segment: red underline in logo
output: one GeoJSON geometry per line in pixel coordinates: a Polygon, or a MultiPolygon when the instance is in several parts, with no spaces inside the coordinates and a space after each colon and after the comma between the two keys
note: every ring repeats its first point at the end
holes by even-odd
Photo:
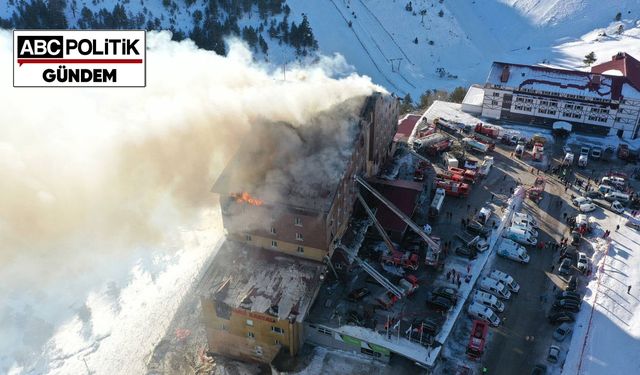
{"type": "Polygon", "coordinates": [[[46,58],[42,58],[24,59],[25,58],[16,60],[20,66],[23,64],[141,64],[143,59],[75,59],[53,58],[48,59],[46,58]]]}

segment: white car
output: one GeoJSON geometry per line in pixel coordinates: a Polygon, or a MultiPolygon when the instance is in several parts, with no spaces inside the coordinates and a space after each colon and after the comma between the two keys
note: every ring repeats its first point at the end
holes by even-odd
{"type": "Polygon", "coordinates": [[[585,253],[581,252],[578,253],[577,268],[578,270],[584,273],[587,270],[588,266],[588,259],[585,253]]]}
{"type": "Polygon", "coordinates": [[[512,293],[518,293],[520,289],[520,285],[513,279],[513,277],[501,271],[497,270],[493,270],[488,276],[493,279],[501,282],[507,286],[512,293]]]}
{"type": "Polygon", "coordinates": [[[579,207],[580,206],[583,204],[592,203],[592,201],[590,198],[580,196],[582,197],[577,197],[572,200],[572,201],[574,205],[579,207]]]}
{"type": "Polygon", "coordinates": [[[512,227],[516,227],[524,229],[531,233],[532,236],[537,238],[538,236],[538,231],[529,225],[520,221],[515,221],[512,223],[512,227]]]}
{"type": "Polygon", "coordinates": [[[579,211],[585,213],[591,212],[595,210],[596,209],[596,205],[593,203],[584,203],[586,204],[581,204],[579,207],[579,211]]]}
{"type": "Polygon", "coordinates": [[[615,212],[619,214],[625,213],[624,212],[624,206],[618,201],[614,201],[611,205],[611,209],[615,212]]]}

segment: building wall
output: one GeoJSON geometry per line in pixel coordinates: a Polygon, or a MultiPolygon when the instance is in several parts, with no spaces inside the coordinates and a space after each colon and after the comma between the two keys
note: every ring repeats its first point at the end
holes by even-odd
{"type": "Polygon", "coordinates": [[[359,123],[360,133],[354,141],[353,152],[328,208],[311,209],[291,207],[284,204],[267,204],[256,206],[230,199],[223,203],[223,224],[229,236],[239,241],[251,243],[256,246],[305,258],[320,261],[332,250],[332,243],[343,235],[346,230],[356,198],[357,188],[354,175],[363,175],[367,177],[377,174],[381,166],[388,161],[392,153],[393,137],[396,133],[399,113],[399,104],[395,97],[379,94],[372,94],[365,102],[359,123]],[[256,217],[260,219],[258,223],[254,221],[256,217]],[[272,241],[276,242],[278,246],[273,246],[272,241]],[[299,251],[298,247],[304,248],[299,251]]]}
{"type": "Polygon", "coordinates": [[[234,309],[224,306],[218,306],[231,313],[228,317],[218,316],[216,308],[216,301],[202,297],[201,301],[203,314],[202,318],[206,331],[209,350],[227,356],[247,361],[270,363],[281,348],[289,351],[290,355],[295,356],[302,346],[304,338],[302,323],[285,320],[280,320],[270,315],[252,312],[239,308],[234,309]]]}
{"type": "Polygon", "coordinates": [[[232,233],[228,235],[228,239],[246,243],[253,246],[280,252],[294,256],[321,262],[327,254],[327,248],[319,248],[308,246],[302,241],[289,242],[279,239],[275,239],[271,237],[260,236],[250,232],[244,233],[232,233]]]}
{"type": "Polygon", "coordinates": [[[580,100],[575,98],[563,97],[551,92],[540,93],[529,90],[515,92],[504,88],[498,89],[488,85],[485,89],[485,94],[483,102],[482,116],[487,118],[526,123],[551,127],[555,121],[565,121],[574,124],[574,130],[603,135],[616,135],[629,139],[637,137],[639,131],[640,111],[640,101],[634,100],[624,100],[620,102],[602,99],[580,100]]]}
{"type": "Polygon", "coordinates": [[[223,202],[223,223],[229,238],[265,249],[282,252],[299,257],[320,261],[327,253],[329,247],[326,235],[326,214],[316,211],[297,209],[281,205],[273,205],[253,206],[244,202],[238,202],[233,199],[223,202]]]}
{"type": "Polygon", "coordinates": [[[509,94],[509,92],[504,90],[500,90],[488,88],[485,88],[485,92],[483,100],[482,111],[482,116],[493,119],[500,119],[502,111],[503,103],[506,94],[509,94]]]}
{"type": "Polygon", "coordinates": [[[356,353],[386,363],[390,362],[391,352],[386,348],[336,332],[327,327],[320,325],[305,323],[305,331],[306,341],[316,345],[333,348],[340,350],[356,353]]]}

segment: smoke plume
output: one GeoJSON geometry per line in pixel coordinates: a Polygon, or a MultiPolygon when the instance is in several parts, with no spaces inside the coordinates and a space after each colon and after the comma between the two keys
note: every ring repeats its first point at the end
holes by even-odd
{"type": "MultiPolygon", "coordinates": [[[[273,182],[291,178],[312,181],[308,167],[316,164],[314,178],[325,179],[332,173],[333,151],[341,150],[351,131],[348,126],[358,105],[349,104],[379,89],[367,78],[348,73],[349,68],[341,57],[322,58],[312,66],[289,68],[284,82],[278,68],[256,63],[245,45],[231,40],[227,57],[197,49],[191,41],[172,42],[168,33],[148,33],[147,87],[143,89],[12,89],[11,67],[5,63],[0,70],[0,193],[0,337],[0,372],[6,372],[8,366],[29,364],[60,325],[77,315],[83,320],[92,319],[84,304],[88,294],[117,280],[126,278],[135,259],[150,248],[170,253],[178,250],[166,247],[171,233],[197,224],[200,211],[216,206],[210,188],[232,154],[248,145],[273,147],[269,140],[296,150],[306,150],[305,159],[264,177],[273,182]],[[336,144],[331,153],[321,151],[329,144],[336,144]],[[340,119],[331,114],[339,107],[340,119]]],[[[0,61],[11,61],[11,33],[0,30],[0,61]]],[[[277,159],[288,153],[274,148],[271,157],[277,159]]]]}

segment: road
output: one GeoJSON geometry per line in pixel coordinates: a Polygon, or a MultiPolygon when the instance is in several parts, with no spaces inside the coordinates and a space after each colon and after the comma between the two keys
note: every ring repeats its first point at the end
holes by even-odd
{"type": "MultiPolygon", "coordinates": [[[[546,322],[546,315],[553,301],[555,287],[562,288],[567,284],[557,274],[557,261],[559,255],[548,249],[528,249],[532,259],[528,265],[521,265],[502,258],[496,259],[495,267],[512,275],[521,286],[521,292],[509,301],[502,317],[504,324],[495,329],[482,363],[489,374],[529,374],[536,363],[545,364],[547,349],[553,342],[552,335],[554,327],[546,322]]],[[[525,210],[535,216],[541,227],[539,231],[539,239],[546,242],[552,238],[556,241],[568,236],[569,232],[564,222],[563,214],[574,215],[576,211],[571,204],[571,194],[580,195],[576,190],[566,189],[555,177],[545,175],[547,183],[544,197],[539,206],[529,200],[525,200],[525,210]],[[558,199],[562,202],[561,206],[557,206],[558,199]]],[[[531,184],[535,177],[531,172],[531,166],[517,160],[501,158],[498,167],[512,178],[519,179],[526,185],[531,184]]],[[[578,170],[574,173],[579,177],[585,179],[593,174],[601,177],[612,165],[619,166],[618,160],[609,162],[592,162],[587,170],[578,170]]],[[[550,151],[557,164],[562,156],[561,144],[556,144],[550,151]]],[[[580,248],[589,255],[590,249],[580,248]]],[[[504,150],[497,150],[505,156],[504,150]]]]}

